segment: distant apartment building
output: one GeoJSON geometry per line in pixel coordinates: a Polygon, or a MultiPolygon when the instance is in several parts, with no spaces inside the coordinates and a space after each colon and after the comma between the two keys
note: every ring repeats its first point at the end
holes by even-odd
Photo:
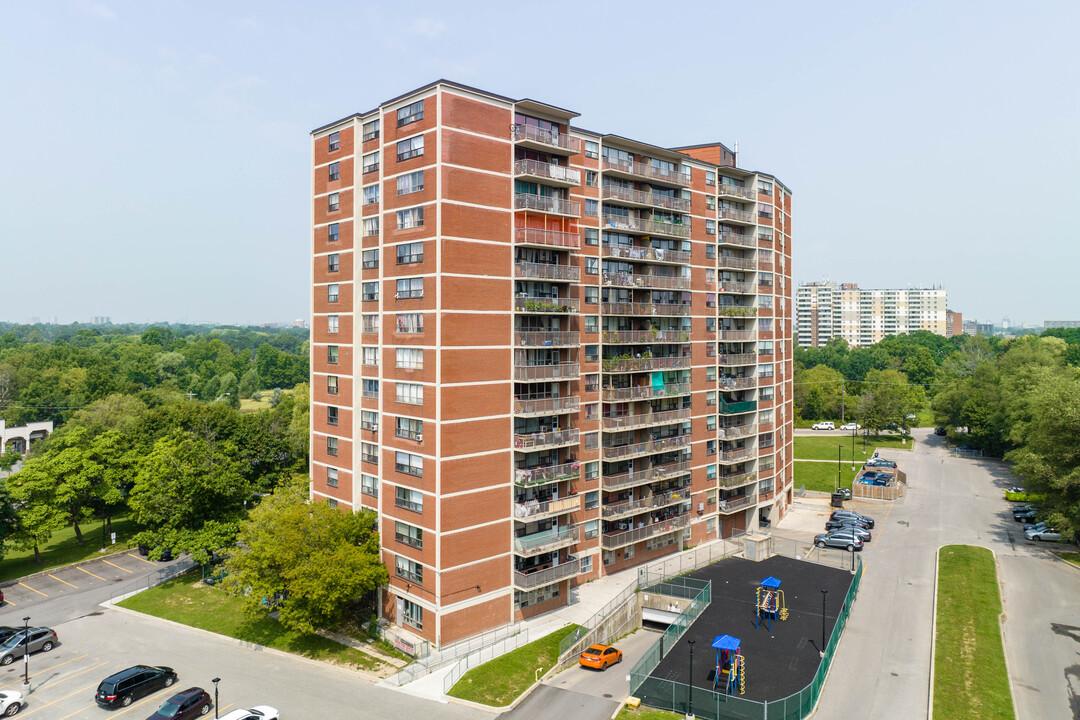
{"type": "Polygon", "coordinates": [[[111,324],[111,317],[107,316],[93,316],[92,321],[92,325],[106,325],[111,324]]]}
{"type": "Polygon", "coordinates": [[[1076,329],[1080,328],[1080,321],[1075,320],[1073,321],[1068,321],[1060,320],[1058,321],[1044,321],[1044,329],[1076,329]]]}
{"type": "Polygon", "coordinates": [[[439,646],[570,603],[572,587],[705,541],[766,526],[782,517],[793,500],[792,415],[791,191],[772,175],[737,167],[735,155],[720,143],[671,149],[575,127],[576,113],[536,100],[516,100],[443,80],[313,131],[311,496],[344,509],[370,508],[378,512],[382,553],[391,581],[380,593],[381,616],[413,635],[439,646]]]}
{"type": "Polygon", "coordinates": [[[857,284],[824,281],[800,284],[796,291],[796,322],[799,347],[821,347],[834,337],[842,337],[851,347],[865,347],[876,343],[888,336],[915,332],[921,329],[947,336],[946,290],[939,288],[878,289],[861,289],[857,284]]]}
{"type": "Polygon", "coordinates": [[[950,310],[946,310],[946,337],[951,337],[964,334],[963,320],[962,313],[950,310]]]}

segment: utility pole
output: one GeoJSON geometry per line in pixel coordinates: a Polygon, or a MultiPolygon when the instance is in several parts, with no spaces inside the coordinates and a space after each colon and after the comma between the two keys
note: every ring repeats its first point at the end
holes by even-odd
{"type": "Polygon", "coordinates": [[[841,424],[845,424],[846,394],[846,380],[842,380],[842,408],[841,424]]]}

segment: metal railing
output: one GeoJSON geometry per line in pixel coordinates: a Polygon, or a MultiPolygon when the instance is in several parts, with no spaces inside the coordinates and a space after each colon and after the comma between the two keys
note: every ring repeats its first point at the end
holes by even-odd
{"type": "Polygon", "coordinates": [[[754,294],[758,291],[755,284],[748,282],[741,282],[722,280],[719,284],[717,290],[721,293],[744,294],[754,294]]]}
{"type": "Polygon", "coordinates": [[[758,495],[755,493],[751,495],[746,495],[738,498],[722,500],[718,500],[718,512],[722,514],[732,513],[755,505],[758,501],[758,495]]]}
{"type": "Polygon", "coordinates": [[[757,335],[756,330],[733,330],[721,329],[719,340],[729,342],[742,342],[755,340],[757,335]]]}
{"type": "Polygon", "coordinates": [[[756,222],[755,215],[753,212],[730,208],[720,207],[718,210],[718,218],[722,220],[731,220],[750,223],[756,222]]]}
{"type": "Polygon", "coordinates": [[[718,486],[722,488],[735,488],[756,481],[758,473],[749,471],[744,472],[728,474],[720,474],[718,478],[718,486]]]}
{"type": "Polygon", "coordinates": [[[732,463],[756,458],[756,447],[747,447],[730,450],[723,450],[719,452],[718,457],[719,461],[732,463]]]}
{"type": "Polygon", "coordinates": [[[718,412],[722,414],[732,414],[750,412],[755,411],[757,407],[756,401],[732,402],[727,402],[721,401],[718,408],[718,412]]]}
{"type": "Polygon", "coordinates": [[[575,378],[580,376],[580,367],[578,363],[559,363],[547,365],[517,365],[514,369],[514,380],[524,382],[575,378]]]}
{"type": "Polygon", "coordinates": [[[722,354],[717,359],[717,363],[722,366],[748,365],[757,363],[757,357],[756,353],[742,353],[740,354],[722,354]]]}
{"type": "Polygon", "coordinates": [[[619,388],[609,387],[603,388],[602,396],[603,402],[617,402],[667,397],[672,397],[689,394],[691,390],[690,383],[667,383],[659,387],[648,385],[619,388]]]}
{"type": "Polygon", "coordinates": [[[443,692],[447,694],[468,670],[509,652],[529,642],[529,631],[527,627],[516,634],[490,645],[484,646],[474,652],[468,654],[454,665],[444,678],[443,685],[443,692]]]}
{"type": "Polygon", "coordinates": [[[756,267],[756,263],[754,259],[745,257],[731,255],[721,254],[718,260],[718,267],[722,269],[728,269],[726,268],[737,269],[751,270],[756,267]]]}
{"type": "Polygon", "coordinates": [[[515,124],[513,133],[515,141],[530,141],[564,149],[577,153],[580,147],[580,139],[558,131],[541,128],[533,125],[515,124]]]}
{"type": "Polygon", "coordinates": [[[578,312],[580,305],[579,299],[559,297],[555,298],[547,297],[540,297],[520,296],[515,298],[515,310],[519,312],[546,313],[557,313],[561,314],[578,312]]]}
{"type": "Polygon", "coordinates": [[[691,357],[677,357],[627,358],[607,358],[602,361],[602,371],[612,373],[620,373],[665,370],[688,369],[691,365],[691,357]]]}
{"type": "Polygon", "coordinates": [[[641,455],[660,453],[688,447],[691,440],[691,435],[678,435],[645,442],[619,446],[603,446],[603,459],[608,460],[633,457],[641,455]]]}
{"type": "Polygon", "coordinates": [[[603,489],[609,491],[618,490],[627,487],[661,481],[673,477],[689,473],[691,469],[691,463],[687,460],[653,466],[645,469],[627,472],[603,477],[603,489]]]}
{"type": "Polygon", "coordinates": [[[547,432],[537,432],[514,435],[514,450],[530,450],[579,443],[579,428],[547,432]]]}
{"type": "Polygon", "coordinates": [[[579,332],[573,331],[517,330],[515,333],[516,345],[526,347],[537,347],[579,345],[579,332]]]}
{"type": "Polygon", "coordinates": [[[656,493],[646,498],[615,503],[602,506],[602,517],[612,519],[648,510],[670,506],[688,500],[690,496],[686,490],[672,490],[661,493],[656,493]]]}
{"type": "Polygon", "coordinates": [[[518,262],[515,265],[515,277],[525,279],[531,279],[561,281],[571,281],[576,282],[580,280],[581,273],[579,267],[573,266],[546,263],[518,262]]]}
{"type": "Polygon", "coordinates": [[[757,434],[758,431],[757,424],[746,424],[723,427],[718,428],[718,438],[725,440],[733,440],[757,434]]]}
{"type": "Polygon", "coordinates": [[[530,487],[576,479],[581,476],[581,465],[577,462],[572,462],[559,465],[525,469],[515,469],[514,478],[514,484],[519,487],[530,487]]]}
{"type": "Polygon", "coordinates": [[[758,308],[751,306],[729,305],[721,305],[717,311],[718,316],[731,317],[755,317],[758,313],[758,308]]]}
{"type": "Polygon", "coordinates": [[[637,582],[632,582],[597,612],[560,641],[559,656],[561,660],[575,644],[603,622],[610,615],[633,597],[638,588],[637,582]]]}
{"type": "Polygon", "coordinates": [[[662,194],[638,190],[610,184],[603,186],[601,193],[601,199],[614,199],[683,212],[690,212],[690,201],[680,197],[674,197],[662,194]]]}
{"type": "Polygon", "coordinates": [[[644,316],[686,316],[690,314],[691,304],[646,303],[624,302],[606,302],[601,305],[603,313],[615,315],[644,316]]]}
{"type": "Polygon", "coordinates": [[[517,243],[570,249],[579,249],[581,240],[580,234],[553,230],[534,228],[516,228],[515,233],[515,239],[517,243]]]}
{"type": "Polygon", "coordinates": [[[751,200],[756,200],[756,189],[729,183],[720,182],[717,186],[717,195],[738,197],[751,200]]]}
{"type": "Polygon", "coordinates": [[[548,397],[532,399],[520,398],[515,398],[514,405],[514,413],[522,415],[548,414],[552,415],[578,411],[580,407],[580,396],[567,396],[565,397],[548,397]]]}
{"type": "Polygon", "coordinates": [[[725,232],[718,233],[718,243],[723,244],[735,245],[745,247],[757,247],[757,238],[752,234],[747,233],[725,232]]]}
{"type": "Polygon", "coordinates": [[[652,329],[640,331],[603,331],[601,335],[601,341],[606,344],[637,344],[660,343],[684,343],[690,341],[690,332],[683,330],[661,330],[652,329]]]}
{"type": "Polygon", "coordinates": [[[680,515],[675,515],[658,522],[629,530],[613,533],[606,533],[601,536],[601,548],[610,550],[634,544],[657,536],[679,531],[690,525],[690,513],[680,515]]]}
{"type": "Polygon", "coordinates": [[[523,556],[529,556],[551,551],[578,542],[579,538],[579,529],[576,525],[559,531],[550,531],[514,538],[514,553],[523,556]]]}
{"type": "Polygon", "coordinates": [[[515,503],[513,513],[515,519],[524,519],[553,514],[558,514],[573,511],[580,508],[580,496],[569,497],[541,502],[534,499],[520,503],[515,503]]]}
{"type": "Polygon", "coordinates": [[[580,216],[580,202],[565,200],[560,198],[529,193],[516,193],[514,209],[528,209],[565,215],[580,216]]]}
{"type": "Polygon", "coordinates": [[[672,410],[607,417],[602,417],[602,427],[606,430],[630,429],[639,427],[678,422],[690,419],[691,408],[681,408],[672,410]]]}
{"type": "Polygon", "coordinates": [[[621,272],[604,272],[603,277],[603,284],[607,286],[672,289],[688,289],[690,285],[690,278],[681,276],[668,276],[621,272]]]}
{"type": "Polygon", "coordinates": [[[575,559],[543,570],[522,573],[514,570],[513,577],[513,583],[515,587],[525,590],[533,589],[554,583],[577,575],[580,571],[580,560],[575,559]]]}
{"type": "Polygon", "coordinates": [[[602,250],[604,257],[634,260],[642,260],[682,264],[690,263],[690,252],[667,249],[660,249],[642,246],[605,243],[602,250]]]}
{"type": "Polygon", "coordinates": [[[516,175],[523,175],[580,185],[581,177],[580,171],[564,166],[528,159],[516,160],[514,168],[516,175]]]}
{"type": "Polygon", "coordinates": [[[603,213],[602,227],[607,229],[624,230],[646,233],[667,235],[682,238],[690,238],[690,225],[672,222],[666,222],[608,213],[603,213]]]}
{"type": "Polygon", "coordinates": [[[612,170],[647,178],[684,187],[690,184],[690,179],[677,168],[673,169],[654,166],[648,163],[605,157],[601,159],[603,170],[612,170]]]}

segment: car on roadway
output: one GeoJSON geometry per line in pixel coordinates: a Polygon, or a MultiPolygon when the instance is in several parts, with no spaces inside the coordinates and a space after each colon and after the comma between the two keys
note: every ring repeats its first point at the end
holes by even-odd
{"type": "Polygon", "coordinates": [[[835,521],[827,521],[825,529],[827,533],[840,534],[845,534],[852,533],[864,542],[870,542],[872,539],[872,534],[870,530],[859,524],[843,524],[837,525],[835,521]]]}
{"type": "Polygon", "coordinates": [[[893,469],[897,468],[897,463],[894,461],[878,457],[880,458],[873,458],[865,462],[863,467],[876,468],[888,468],[893,469]]]}
{"type": "Polygon", "coordinates": [[[1060,542],[1062,538],[1060,533],[1051,528],[1042,528],[1044,529],[1033,530],[1029,530],[1025,532],[1026,539],[1036,541],[1045,541],[1060,542]]]}
{"type": "Polygon", "coordinates": [[[171,687],[178,679],[176,672],[171,667],[163,666],[136,665],[111,675],[100,682],[95,695],[95,701],[99,706],[107,708],[127,707],[135,700],[164,688],[171,687]]]}
{"type": "Polygon", "coordinates": [[[19,713],[24,706],[22,693],[14,691],[5,690],[0,692],[0,715],[7,716],[13,716],[19,713]]]}
{"type": "Polygon", "coordinates": [[[847,423],[842,425],[837,429],[846,431],[855,430],[859,430],[863,427],[857,423],[847,423]]]}
{"type": "Polygon", "coordinates": [[[857,537],[851,535],[843,536],[834,532],[815,536],[814,543],[818,548],[831,547],[845,549],[850,551],[863,549],[863,541],[857,537]]]}
{"type": "Polygon", "coordinates": [[[812,425],[812,430],[835,430],[835,424],[831,421],[824,421],[812,425]]]}
{"type": "Polygon", "coordinates": [[[24,656],[28,652],[32,654],[39,651],[48,653],[59,643],[57,635],[52,629],[43,627],[30,627],[8,637],[0,646],[0,665],[9,665],[16,659],[24,656]]]}
{"type": "Polygon", "coordinates": [[[835,520],[842,517],[849,517],[857,519],[863,522],[870,529],[874,528],[875,522],[873,518],[861,514],[852,510],[839,509],[832,512],[829,519],[835,520]]]}
{"type": "Polygon", "coordinates": [[[583,667],[600,670],[604,670],[611,665],[621,662],[623,658],[622,652],[613,646],[596,644],[590,646],[583,651],[579,658],[579,664],[583,667]]]}
{"type": "Polygon", "coordinates": [[[212,699],[207,691],[199,687],[192,687],[178,693],[166,700],[148,720],[191,720],[208,714],[213,707],[212,699]]]}
{"type": "Polygon", "coordinates": [[[258,705],[248,709],[242,709],[233,711],[221,717],[220,720],[279,720],[279,710],[269,706],[258,705]]]}

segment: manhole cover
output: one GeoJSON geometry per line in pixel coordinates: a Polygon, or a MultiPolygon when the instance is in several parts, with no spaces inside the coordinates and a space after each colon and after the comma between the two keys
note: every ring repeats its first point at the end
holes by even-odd
{"type": "Polygon", "coordinates": [[[613,695],[608,693],[606,693],[601,696],[608,699],[613,698],[613,695]]]}

